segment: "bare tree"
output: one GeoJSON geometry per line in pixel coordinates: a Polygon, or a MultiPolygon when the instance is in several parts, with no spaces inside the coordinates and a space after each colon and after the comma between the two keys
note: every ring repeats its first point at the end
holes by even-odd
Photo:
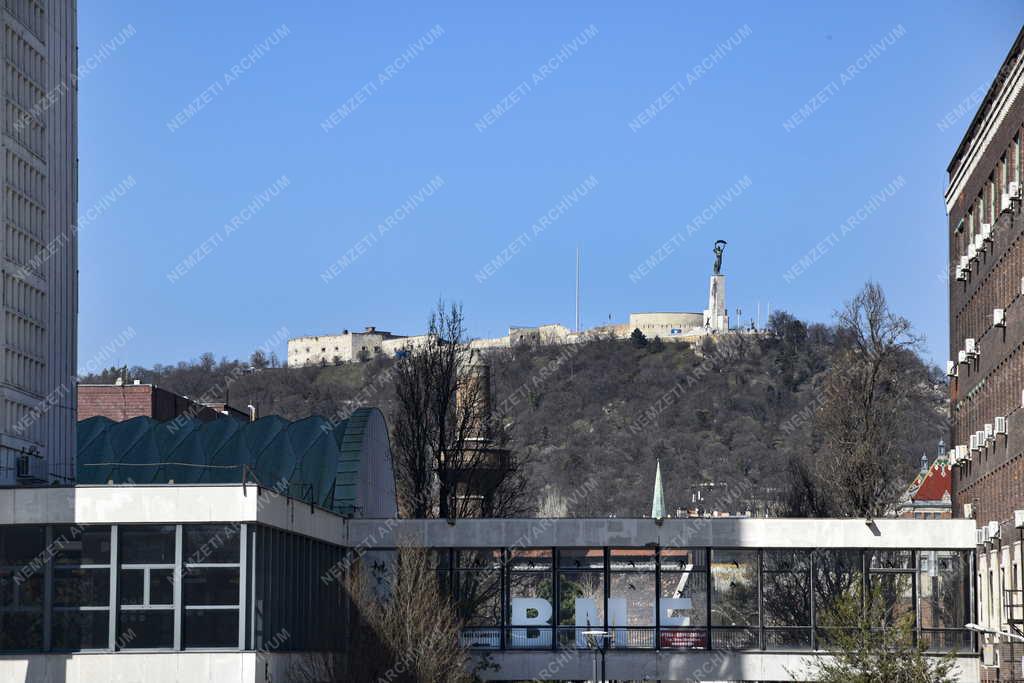
{"type": "Polygon", "coordinates": [[[395,373],[396,410],[392,418],[397,480],[404,512],[415,517],[438,517],[504,516],[516,511],[524,504],[522,492],[526,485],[521,466],[502,445],[504,430],[490,416],[489,386],[480,380],[476,367],[477,360],[470,350],[461,306],[454,304],[446,308],[442,301],[431,317],[425,342],[409,350],[396,362],[395,373]]]}
{"type": "Polygon", "coordinates": [[[458,643],[461,627],[455,607],[440,586],[433,556],[429,550],[405,548],[398,551],[396,561],[376,576],[368,577],[361,562],[357,563],[350,573],[347,585],[357,621],[352,631],[355,638],[347,677],[338,680],[357,681],[387,680],[396,683],[469,683],[475,679],[468,667],[469,655],[458,643]]]}
{"type": "Polygon", "coordinates": [[[870,282],[837,313],[838,335],[847,345],[825,375],[819,409],[815,417],[815,427],[823,443],[816,469],[817,478],[825,486],[839,514],[870,517],[883,515],[896,500],[901,490],[901,481],[906,472],[899,446],[900,422],[916,402],[922,401],[929,379],[922,375],[921,365],[913,361],[922,341],[908,320],[891,312],[880,285],[870,282]]]}

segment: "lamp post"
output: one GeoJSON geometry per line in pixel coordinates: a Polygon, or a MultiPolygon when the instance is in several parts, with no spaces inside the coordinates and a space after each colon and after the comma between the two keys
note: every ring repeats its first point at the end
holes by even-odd
{"type": "Polygon", "coordinates": [[[605,679],[605,655],[611,634],[606,631],[592,630],[594,631],[584,631],[583,634],[586,638],[588,646],[594,653],[594,680],[604,683],[605,679]],[[598,662],[597,655],[600,651],[600,676],[598,679],[598,662]]]}

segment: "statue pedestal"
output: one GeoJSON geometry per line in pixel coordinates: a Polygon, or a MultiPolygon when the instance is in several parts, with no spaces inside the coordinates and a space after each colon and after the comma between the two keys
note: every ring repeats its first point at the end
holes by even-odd
{"type": "Polygon", "coordinates": [[[729,332],[729,321],[725,301],[725,275],[712,275],[709,284],[709,303],[708,308],[704,310],[705,328],[715,332],[729,332]]]}

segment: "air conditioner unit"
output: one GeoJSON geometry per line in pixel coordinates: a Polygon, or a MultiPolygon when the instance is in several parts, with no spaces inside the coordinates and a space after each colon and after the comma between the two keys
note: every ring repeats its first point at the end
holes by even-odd
{"type": "Polygon", "coordinates": [[[992,521],[988,523],[987,530],[987,535],[991,541],[1000,537],[1000,523],[997,521],[992,521]]]}
{"type": "Polygon", "coordinates": [[[1017,181],[1010,181],[1007,186],[1007,194],[1013,199],[1020,199],[1021,195],[1021,183],[1017,181]]]}
{"type": "MultiPolygon", "coordinates": [[[[969,519],[973,518],[973,504],[969,503],[963,503],[963,519],[969,519]]],[[[979,529],[975,531],[980,531],[979,529]]]]}
{"type": "Polygon", "coordinates": [[[993,322],[994,326],[1004,327],[1006,323],[1005,314],[1005,309],[997,308],[993,310],[993,322]]]}
{"type": "Polygon", "coordinates": [[[957,375],[957,363],[951,360],[947,361],[947,375],[952,377],[957,375]]]}
{"type": "Polygon", "coordinates": [[[995,434],[1000,435],[1007,435],[1007,418],[1003,416],[998,416],[994,418],[994,428],[995,434]]]}
{"type": "Polygon", "coordinates": [[[984,667],[994,668],[999,666],[998,653],[994,644],[985,644],[982,649],[982,660],[981,665],[984,667]]]}
{"type": "Polygon", "coordinates": [[[958,268],[956,271],[955,278],[958,281],[967,281],[967,276],[966,272],[962,269],[958,268]]]}
{"type": "Polygon", "coordinates": [[[1008,193],[1003,193],[1000,198],[1000,213],[1007,213],[1012,211],[1011,197],[1008,193]]]}
{"type": "Polygon", "coordinates": [[[967,257],[969,261],[974,261],[977,257],[977,249],[973,241],[968,246],[967,253],[967,257]]]}
{"type": "MultiPolygon", "coordinates": [[[[965,363],[968,361],[967,352],[964,350],[960,350],[958,353],[958,363],[965,363]]],[[[1024,392],[1022,392],[1022,402],[1024,402],[1024,392]]]]}
{"type": "Polygon", "coordinates": [[[964,341],[964,349],[966,352],[968,357],[971,358],[976,357],[979,353],[977,344],[975,338],[966,338],[964,341]]]}
{"type": "Polygon", "coordinates": [[[984,527],[976,529],[976,545],[984,545],[988,540],[987,528],[984,527]]]}
{"type": "Polygon", "coordinates": [[[986,246],[986,238],[983,234],[979,234],[975,236],[974,244],[976,252],[981,253],[985,252],[986,246]]]}
{"type": "Polygon", "coordinates": [[[967,444],[963,444],[956,447],[959,461],[970,460],[969,450],[967,444]]]}
{"type": "Polygon", "coordinates": [[[986,423],[984,426],[984,440],[986,444],[994,442],[995,434],[994,427],[992,423],[986,423]]]}
{"type": "Polygon", "coordinates": [[[977,433],[975,433],[970,435],[969,440],[969,444],[970,450],[974,451],[979,450],[980,446],[979,445],[979,441],[977,433]]]}
{"type": "Polygon", "coordinates": [[[1024,510],[1014,510],[1014,522],[1015,528],[1024,528],[1024,510]]]}
{"type": "Polygon", "coordinates": [[[992,228],[991,224],[986,223],[982,223],[980,227],[980,234],[983,240],[991,241],[992,228]]]}

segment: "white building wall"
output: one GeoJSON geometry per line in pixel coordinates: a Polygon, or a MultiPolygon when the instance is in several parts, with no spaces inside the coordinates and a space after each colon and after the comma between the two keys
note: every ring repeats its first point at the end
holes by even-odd
{"type": "Polygon", "coordinates": [[[18,457],[29,453],[29,474],[44,481],[71,482],[74,476],[75,418],[74,378],[77,366],[77,240],[74,226],[77,220],[77,89],[73,76],[77,71],[76,0],[23,0],[5,3],[3,39],[5,64],[2,87],[5,103],[2,135],[3,143],[3,248],[0,258],[3,318],[0,322],[2,353],[0,360],[0,400],[3,422],[0,426],[0,485],[15,484],[18,457]]]}

